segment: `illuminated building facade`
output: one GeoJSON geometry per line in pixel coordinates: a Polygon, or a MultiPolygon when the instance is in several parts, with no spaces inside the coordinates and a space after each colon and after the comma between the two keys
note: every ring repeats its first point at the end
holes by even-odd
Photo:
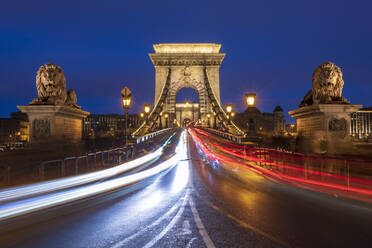
{"type": "Polygon", "coordinates": [[[352,137],[353,140],[363,140],[367,141],[372,142],[372,107],[367,107],[369,108],[363,108],[356,112],[352,113],[351,114],[350,133],[352,137]]]}
{"type": "MultiPolygon", "coordinates": [[[[119,135],[124,134],[125,126],[125,115],[113,114],[92,114],[87,117],[83,119],[83,137],[85,138],[106,137],[115,136],[119,135]]],[[[141,122],[141,117],[136,114],[129,114],[128,117],[128,125],[129,129],[138,127],[141,122]]]]}
{"type": "Polygon", "coordinates": [[[26,114],[19,112],[13,112],[15,113],[11,113],[11,118],[0,118],[0,143],[11,142],[29,142],[29,134],[30,129],[28,120],[26,114]]]}
{"type": "Polygon", "coordinates": [[[283,110],[280,106],[276,106],[273,113],[260,112],[260,110],[254,106],[248,106],[246,110],[242,113],[237,113],[234,117],[234,121],[240,128],[244,130],[248,133],[259,133],[269,135],[274,135],[278,136],[286,134],[286,123],[285,116],[283,110]]]}

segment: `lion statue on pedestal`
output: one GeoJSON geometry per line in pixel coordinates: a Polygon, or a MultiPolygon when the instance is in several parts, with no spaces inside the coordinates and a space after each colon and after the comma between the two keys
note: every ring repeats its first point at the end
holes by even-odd
{"type": "Polygon", "coordinates": [[[342,96],[342,91],[344,83],[341,70],[338,66],[331,62],[326,62],[321,65],[317,67],[314,71],[312,78],[312,89],[306,94],[301,103],[298,107],[308,106],[314,104],[349,104],[348,100],[342,96]]]}
{"type": "Polygon", "coordinates": [[[36,86],[38,94],[38,98],[34,99],[30,104],[36,105],[38,104],[53,105],[71,105],[75,107],[80,108],[76,103],[77,99],[75,91],[71,89],[68,91],[66,91],[66,81],[65,77],[61,68],[54,64],[50,63],[41,66],[38,71],[36,77],[36,86]]]}

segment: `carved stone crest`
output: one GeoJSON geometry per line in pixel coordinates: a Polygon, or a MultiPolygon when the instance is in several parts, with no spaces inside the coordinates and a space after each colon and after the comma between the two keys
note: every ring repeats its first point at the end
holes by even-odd
{"type": "Polygon", "coordinates": [[[50,120],[48,119],[34,119],[33,124],[33,136],[39,138],[46,138],[50,137],[51,133],[50,126],[50,120]]]}
{"type": "Polygon", "coordinates": [[[328,122],[328,128],[331,133],[332,136],[343,138],[345,137],[347,130],[347,122],[345,118],[338,119],[336,118],[331,118],[328,122]]]}
{"type": "Polygon", "coordinates": [[[189,67],[190,66],[185,66],[185,69],[184,67],[183,72],[184,76],[191,76],[191,71],[189,67]]]}

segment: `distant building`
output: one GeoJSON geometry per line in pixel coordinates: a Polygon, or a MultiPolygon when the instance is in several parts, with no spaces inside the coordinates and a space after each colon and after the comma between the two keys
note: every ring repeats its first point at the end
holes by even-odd
{"type": "MultiPolygon", "coordinates": [[[[113,136],[124,135],[125,129],[125,115],[113,114],[92,114],[87,117],[83,119],[83,137],[85,138],[92,137],[90,138],[97,137],[108,137],[113,136]]],[[[141,118],[136,114],[128,114],[128,132],[132,131],[135,128],[139,126],[141,122],[141,118]]]]}
{"type": "Polygon", "coordinates": [[[286,132],[286,123],[285,116],[283,110],[280,106],[276,106],[273,113],[261,113],[259,109],[254,106],[250,106],[242,113],[237,113],[234,117],[234,121],[240,128],[248,133],[260,133],[270,135],[284,135],[286,132]]]}
{"type": "Polygon", "coordinates": [[[372,142],[372,107],[366,107],[368,108],[363,108],[356,112],[351,114],[350,133],[352,137],[352,139],[357,140],[363,140],[367,141],[372,142]]]}
{"type": "Polygon", "coordinates": [[[297,123],[290,123],[292,124],[287,124],[286,127],[286,131],[288,134],[288,135],[292,136],[296,136],[297,134],[297,123]]]}
{"type": "Polygon", "coordinates": [[[284,135],[286,131],[286,122],[284,113],[282,108],[278,105],[277,105],[274,110],[273,112],[274,118],[274,131],[273,129],[274,135],[281,136],[279,135],[284,135]]]}
{"type": "Polygon", "coordinates": [[[0,143],[15,142],[29,142],[29,134],[30,132],[29,127],[30,129],[29,124],[26,114],[19,112],[13,112],[15,113],[11,113],[11,118],[0,118],[0,143]]]}

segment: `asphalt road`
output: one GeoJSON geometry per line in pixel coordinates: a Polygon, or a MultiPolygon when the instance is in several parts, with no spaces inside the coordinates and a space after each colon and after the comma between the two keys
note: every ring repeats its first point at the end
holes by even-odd
{"type": "MultiPolygon", "coordinates": [[[[0,247],[163,247],[372,247],[372,206],[271,181],[253,172],[247,171],[243,179],[233,171],[227,171],[205,160],[199,155],[193,142],[189,139],[189,157],[167,172],[114,193],[32,216],[33,221],[10,231],[0,233],[0,247]]],[[[30,221],[30,216],[27,220],[17,219],[19,223],[30,221]]]]}

